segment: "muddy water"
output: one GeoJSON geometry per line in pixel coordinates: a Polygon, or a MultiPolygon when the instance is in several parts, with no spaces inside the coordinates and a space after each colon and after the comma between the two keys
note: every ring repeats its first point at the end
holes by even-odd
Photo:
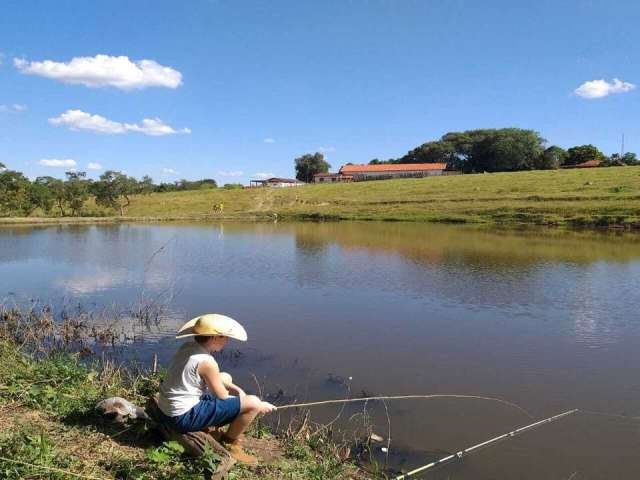
{"type": "MultiPolygon", "coordinates": [[[[461,227],[402,224],[324,224],[126,225],[0,228],[0,298],[19,302],[32,298],[92,308],[135,303],[141,296],[169,303],[170,319],[159,331],[139,332],[149,341],[131,346],[128,354],[147,362],[154,350],[165,363],[177,345],[170,335],[184,320],[203,312],[220,311],[236,317],[247,327],[250,342],[236,346],[242,354],[223,359],[224,366],[251,389],[253,372],[267,392],[306,401],[347,396],[346,384],[353,394],[455,393],[498,396],[516,402],[538,419],[573,408],[640,416],[640,237],[629,235],[547,232],[498,232],[461,227]]],[[[496,446],[424,477],[442,479],[616,479],[640,477],[640,422],[581,413],[496,446]]],[[[476,400],[388,402],[389,422],[381,405],[368,405],[377,432],[386,438],[391,427],[391,462],[398,468],[408,468],[530,422],[519,410],[476,400]]],[[[343,418],[362,412],[362,406],[349,406],[343,418]]],[[[330,418],[338,409],[318,410],[319,418],[330,418]]]]}

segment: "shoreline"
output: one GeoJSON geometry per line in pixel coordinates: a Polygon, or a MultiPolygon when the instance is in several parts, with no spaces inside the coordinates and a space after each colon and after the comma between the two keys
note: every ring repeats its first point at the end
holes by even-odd
{"type": "Polygon", "coordinates": [[[582,232],[640,232],[640,221],[629,223],[609,223],[606,216],[591,222],[576,222],[569,219],[567,221],[543,223],[537,222],[493,221],[485,221],[464,218],[448,219],[427,218],[421,219],[410,219],[399,217],[371,218],[373,217],[353,218],[338,216],[325,217],[318,214],[278,215],[267,215],[233,215],[217,216],[195,215],[173,216],[128,216],[82,217],[0,217],[0,226],[45,226],[68,225],[92,225],[135,224],[190,223],[210,224],[225,223],[295,223],[400,223],[430,225],[474,226],[480,228],[515,231],[522,230],[582,232]]]}

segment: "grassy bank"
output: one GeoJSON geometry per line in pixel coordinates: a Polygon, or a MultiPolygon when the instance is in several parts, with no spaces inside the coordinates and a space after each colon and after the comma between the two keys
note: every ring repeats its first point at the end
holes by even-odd
{"type": "MultiPolygon", "coordinates": [[[[264,220],[273,218],[303,220],[368,220],[473,223],[517,225],[558,225],[574,227],[599,227],[614,226],[640,228],[640,167],[604,168],[504,173],[393,180],[331,185],[311,185],[294,189],[211,190],[159,193],[135,197],[124,218],[113,218],[114,212],[103,212],[113,217],[84,220],[113,221],[211,220],[264,220]],[[212,205],[223,203],[224,213],[212,213],[212,205]]],[[[37,219],[2,219],[6,222],[47,222],[37,219]]]]}
{"type": "MultiPolygon", "coordinates": [[[[86,345],[76,354],[66,347],[78,344],[82,333],[70,318],[55,327],[47,311],[22,313],[0,308],[0,456],[0,478],[93,479],[202,479],[217,466],[219,458],[211,452],[198,459],[187,458],[182,447],[175,442],[163,442],[158,436],[152,423],[140,421],[126,425],[112,423],[103,418],[95,408],[97,402],[110,396],[122,396],[139,405],[144,405],[147,397],[157,391],[160,376],[144,370],[123,369],[112,363],[94,361],[86,345]]],[[[229,478],[239,480],[369,478],[342,455],[336,444],[331,443],[326,435],[309,435],[309,431],[289,430],[276,436],[264,425],[258,424],[247,436],[247,445],[263,458],[268,457],[260,466],[251,468],[234,465],[229,478]]]]}
{"type": "Polygon", "coordinates": [[[382,220],[523,224],[554,224],[575,226],[640,225],[640,167],[586,169],[489,174],[394,180],[336,185],[314,185],[296,189],[262,189],[235,191],[214,191],[159,194],[136,198],[128,212],[130,216],[140,217],[151,216],[158,217],[188,215],[204,217],[211,216],[211,206],[215,203],[224,203],[224,216],[232,218],[255,217],[267,217],[277,213],[280,218],[313,219],[382,220]]]}

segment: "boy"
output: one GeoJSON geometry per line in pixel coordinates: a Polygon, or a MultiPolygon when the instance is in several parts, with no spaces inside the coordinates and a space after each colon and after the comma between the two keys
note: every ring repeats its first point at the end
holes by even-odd
{"type": "Polygon", "coordinates": [[[277,408],[253,395],[246,395],[242,389],[233,383],[230,375],[220,371],[217,363],[211,354],[221,350],[230,338],[247,341],[246,331],[238,322],[227,316],[216,314],[206,314],[188,321],[179,331],[176,338],[194,337],[194,341],[183,344],[173,358],[166,377],[160,387],[158,405],[165,417],[166,423],[175,430],[182,433],[205,430],[209,427],[215,427],[229,424],[229,427],[219,440],[237,461],[253,465],[257,464],[257,459],[243,451],[239,441],[241,435],[258,414],[272,412],[277,408]]]}

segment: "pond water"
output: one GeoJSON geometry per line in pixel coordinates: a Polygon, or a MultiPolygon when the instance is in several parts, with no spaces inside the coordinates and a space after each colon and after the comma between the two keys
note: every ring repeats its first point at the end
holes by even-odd
{"type": "MultiPolygon", "coordinates": [[[[128,347],[128,354],[148,363],[154,351],[165,364],[178,344],[171,336],[185,320],[205,312],[222,312],[239,319],[249,331],[249,343],[228,345],[242,353],[221,359],[224,367],[252,390],[254,373],[266,393],[284,392],[285,399],[312,400],[347,397],[346,383],[354,396],[448,393],[495,396],[520,404],[537,419],[575,408],[633,416],[640,415],[640,236],[539,231],[511,232],[450,226],[385,223],[140,225],[21,227],[0,227],[0,299],[21,302],[31,298],[97,309],[133,304],[141,297],[168,302],[169,318],[159,329],[141,333],[147,341],[128,347]]],[[[440,468],[423,478],[454,479],[603,479],[640,477],[640,421],[578,413],[468,457],[464,462],[440,468]]],[[[514,408],[477,400],[408,400],[388,402],[389,422],[381,405],[369,405],[376,432],[386,438],[391,427],[390,462],[396,467],[411,468],[533,421],[514,408]]],[[[340,407],[313,411],[321,419],[335,416],[340,407]]],[[[343,419],[362,411],[362,404],[346,408],[343,419]]]]}

